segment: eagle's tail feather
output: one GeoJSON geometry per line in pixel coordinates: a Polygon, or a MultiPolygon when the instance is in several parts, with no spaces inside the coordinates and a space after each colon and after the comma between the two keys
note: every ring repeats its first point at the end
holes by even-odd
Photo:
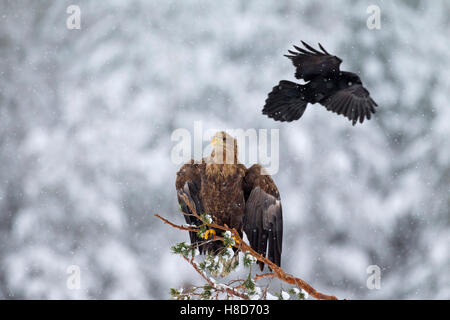
{"type": "Polygon", "coordinates": [[[302,92],[303,86],[290,81],[282,80],[269,94],[262,113],[277,121],[285,121],[290,122],[294,120],[298,120],[303,114],[306,108],[308,102],[305,99],[305,97],[302,92]]]}

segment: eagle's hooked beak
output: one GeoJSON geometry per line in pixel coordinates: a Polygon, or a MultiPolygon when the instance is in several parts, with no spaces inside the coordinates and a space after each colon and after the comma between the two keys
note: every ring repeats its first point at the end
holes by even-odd
{"type": "Polygon", "coordinates": [[[222,139],[218,138],[219,137],[214,136],[211,141],[212,146],[216,146],[223,145],[223,143],[222,139]]]}

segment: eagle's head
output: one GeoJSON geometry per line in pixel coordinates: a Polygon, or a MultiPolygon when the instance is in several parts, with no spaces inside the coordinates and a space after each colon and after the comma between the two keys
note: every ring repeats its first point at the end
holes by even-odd
{"type": "Polygon", "coordinates": [[[230,135],[223,131],[215,133],[212,139],[211,143],[213,150],[211,154],[211,158],[214,163],[219,164],[237,164],[238,151],[237,140],[230,135]]]}

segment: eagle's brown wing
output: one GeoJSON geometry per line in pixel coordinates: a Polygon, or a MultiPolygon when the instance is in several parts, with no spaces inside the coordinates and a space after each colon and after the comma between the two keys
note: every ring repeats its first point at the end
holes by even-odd
{"type": "MultiPolygon", "coordinates": [[[[277,188],[270,176],[262,174],[263,169],[260,165],[256,164],[248,169],[244,181],[244,189],[246,201],[246,207],[244,221],[244,230],[250,242],[251,247],[256,251],[266,257],[266,251],[269,260],[280,266],[281,262],[283,228],[282,217],[282,210],[279,193],[277,188]]],[[[264,264],[258,261],[262,272],[264,264]]]]}
{"type": "Polygon", "coordinates": [[[331,74],[335,74],[339,73],[339,67],[342,61],[338,56],[330,55],[319,43],[319,46],[322,51],[318,51],[302,41],[302,43],[307,50],[296,46],[293,47],[299,52],[288,50],[291,55],[284,55],[291,60],[296,69],[295,77],[303,80],[308,81],[317,76],[321,75],[325,76],[331,74]]]}
{"type": "MultiPolygon", "coordinates": [[[[183,165],[177,173],[176,184],[178,202],[183,213],[187,224],[192,225],[201,225],[202,223],[199,219],[193,216],[188,216],[192,213],[183,197],[186,197],[194,206],[196,211],[199,215],[204,213],[202,201],[200,194],[201,182],[201,175],[204,170],[204,163],[198,164],[192,160],[191,162],[183,165]]],[[[202,241],[197,236],[195,232],[189,232],[191,244],[200,244],[202,241]]],[[[203,246],[199,245],[198,248],[201,254],[203,250],[203,246]]]]}
{"type": "Polygon", "coordinates": [[[376,111],[375,107],[377,106],[376,102],[370,97],[369,91],[359,84],[355,84],[347,88],[339,90],[334,94],[319,103],[325,106],[328,110],[345,116],[355,125],[359,119],[362,124],[365,118],[368,120],[371,118],[371,114],[374,114],[376,111]]]}

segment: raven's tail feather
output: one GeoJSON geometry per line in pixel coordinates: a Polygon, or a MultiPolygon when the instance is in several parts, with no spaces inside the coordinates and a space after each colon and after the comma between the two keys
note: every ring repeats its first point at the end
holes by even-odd
{"type": "Polygon", "coordinates": [[[294,120],[298,120],[303,114],[308,103],[302,93],[302,88],[303,86],[290,81],[282,80],[269,94],[262,113],[277,121],[285,121],[290,122],[294,120]]]}

